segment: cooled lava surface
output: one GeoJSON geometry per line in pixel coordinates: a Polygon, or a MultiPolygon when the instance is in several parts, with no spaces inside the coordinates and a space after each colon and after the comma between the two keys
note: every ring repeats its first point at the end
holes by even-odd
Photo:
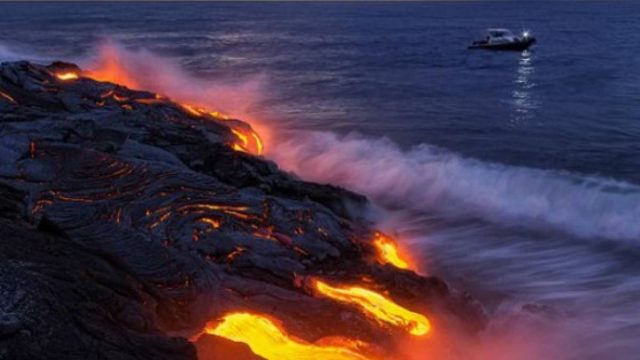
{"type": "Polygon", "coordinates": [[[440,278],[418,275],[399,255],[392,239],[372,228],[365,216],[368,204],[364,197],[334,186],[303,182],[260,156],[265,145],[249,124],[212,111],[174,102],[165,96],[96,80],[73,64],[56,62],[46,67],[21,61],[0,65],[0,358],[133,359],[403,359],[407,339],[422,339],[426,346],[453,333],[472,336],[486,324],[482,308],[466,294],[451,289],[440,278]]]}

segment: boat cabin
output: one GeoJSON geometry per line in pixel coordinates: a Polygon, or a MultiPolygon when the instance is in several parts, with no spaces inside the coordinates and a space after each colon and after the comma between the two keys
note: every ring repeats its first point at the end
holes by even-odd
{"type": "Polygon", "coordinates": [[[495,28],[493,29],[488,29],[487,32],[488,35],[486,41],[489,43],[501,43],[512,42],[518,39],[509,29],[503,29],[495,28]]]}

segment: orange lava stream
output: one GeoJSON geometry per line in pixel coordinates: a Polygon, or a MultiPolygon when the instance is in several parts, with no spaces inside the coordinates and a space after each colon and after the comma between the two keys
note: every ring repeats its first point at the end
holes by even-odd
{"type": "MultiPolygon", "coordinates": [[[[264,145],[258,134],[252,130],[247,130],[227,124],[229,127],[232,134],[236,137],[237,141],[232,144],[232,148],[237,151],[250,153],[257,155],[261,155],[264,150],[264,145]]],[[[181,102],[180,105],[185,111],[194,116],[199,117],[203,117],[210,116],[217,120],[224,120],[222,121],[230,120],[230,117],[217,111],[210,111],[206,109],[189,105],[181,102]]]]}
{"type": "Polygon", "coordinates": [[[57,73],[56,76],[59,79],[65,81],[78,79],[79,77],[77,73],[73,72],[67,72],[65,73],[57,73]]]}
{"type": "Polygon", "coordinates": [[[283,329],[268,318],[263,316],[249,313],[233,313],[225,316],[220,322],[210,322],[205,329],[205,333],[226,338],[230,340],[247,344],[254,353],[269,360],[367,360],[367,357],[359,353],[357,349],[360,342],[343,338],[339,345],[311,343],[298,339],[287,334],[283,329]]]}
{"type": "Polygon", "coordinates": [[[203,112],[202,112],[198,109],[192,106],[185,104],[180,104],[183,108],[184,109],[191,114],[199,117],[203,115],[203,112]]]}
{"type": "MultiPolygon", "coordinates": [[[[237,141],[232,144],[232,148],[237,151],[250,153],[257,155],[261,155],[264,150],[264,145],[258,134],[252,130],[247,130],[227,124],[231,130],[232,134],[236,137],[237,141]]],[[[224,120],[222,121],[230,120],[230,117],[219,112],[215,111],[210,111],[206,109],[192,106],[187,104],[181,103],[180,105],[185,111],[194,116],[201,117],[210,116],[217,120],[224,120]]]]}
{"type": "Polygon", "coordinates": [[[203,223],[208,224],[211,228],[216,229],[220,228],[221,224],[220,220],[214,219],[207,217],[203,217],[198,220],[203,223]]]}
{"type": "Polygon", "coordinates": [[[6,99],[12,103],[16,103],[15,99],[9,95],[1,91],[0,92],[0,96],[6,99]]]}
{"type": "Polygon", "coordinates": [[[247,147],[249,143],[247,135],[244,134],[238,130],[232,128],[231,131],[239,139],[243,146],[247,147]]]}
{"type": "Polygon", "coordinates": [[[375,236],[373,243],[375,247],[378,252],[378,257],[380,262],[384,263],[388,263],[393,265],[401,269],[409,269],[409,263],[403,259],[401,257],[398,251],[397,244],[390,238],[381,233],[377,232],[376,231],[375,236]]]}
{"type": "Polygon", "coordinates": [[[364,312],[380,322],[386,323],[406,329],[411,335],[420,336],[427,334],[431,328],[429,320],[424,316],[418,313],[413,312],[399,305],[382,295],[374,291],[359,287],[335,287],[318,280],[314,282],[316,290],[322,295],[337,301],[348,304],[357,305],[364,312]]]}
{"type": "Polygon", "coordinates": [[[251,132],[251,134],[254,139],[255,145],[256,143],[257,152],[258,154],[262,154],[264,150],[264,146],[262,141],[256,132],[251,132]]]}

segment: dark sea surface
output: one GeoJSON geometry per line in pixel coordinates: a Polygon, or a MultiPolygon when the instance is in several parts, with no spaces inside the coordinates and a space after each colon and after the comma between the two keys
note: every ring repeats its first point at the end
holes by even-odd
{"type": "Polygon", "coordinates": [[[267,156],[306,179],[339,184],[368,195],[378,207],[377,223],[403,240],[429,273],[440,274],[484,301],[496,322],[490,331],[518,333],[531,348],[518,352],[506,345],[500,359],[640,359],[640,192],[640,2],[513,2],[435,3],[125,3],[103,4],[76,3],[0,4],[0,59],[62,59],[82,62],[96,53],[96,45],[108,38],[130,53],[143,49],[185,69],[190,77],[211,82],[259,82],[259,96],[252,96],[242,113],[269,125],[277,134],[267,156]],[[488,27],[506,27],[518,32],[529,30],[539,41],[530,52],[501,53],[466,49],[488,27]]]}

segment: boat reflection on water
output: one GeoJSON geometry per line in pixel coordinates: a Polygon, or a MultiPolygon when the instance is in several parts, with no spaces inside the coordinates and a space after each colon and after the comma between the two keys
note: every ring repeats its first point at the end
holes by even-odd
{"type": "Polygon", "coordinates": [[[537,84],[531,79],[535,72],[534,57],[533,53],[525,50],[521,54],[514,81],[514,89],[512,93],[512,97],[513,115],[511,119],[512,125],[519,125],[530,122],[535,116],[534,111],[537,107],[537,104],[533,97],[532,90],[537,84]]]}

